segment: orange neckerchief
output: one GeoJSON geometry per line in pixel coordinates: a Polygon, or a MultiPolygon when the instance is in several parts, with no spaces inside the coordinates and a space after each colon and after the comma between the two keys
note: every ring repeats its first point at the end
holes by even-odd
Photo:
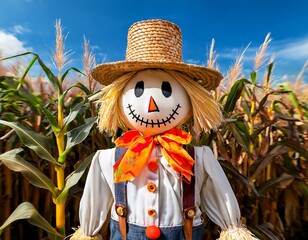
{"type": "Polygon", "coordinates": [[[129,131],[125,133],[115,141],[116,146],[121,147],[127,147],[127,150],[114,166],[114,178],[115,182],[120,182],[130,180],[136,177],[140,172],[149,158],[153,148],[156,144],[160,145],[163,154],[173,169],[182,175],[189,181],[191,180],[191,175],[193,175],[192,168],[194,161],[182,146],[182,144],[186,145],[190,143],[193,137],[187,132],[177,129],[172,129],[156,136],[145,136],[140,132],[136,130],[129,131]]]}

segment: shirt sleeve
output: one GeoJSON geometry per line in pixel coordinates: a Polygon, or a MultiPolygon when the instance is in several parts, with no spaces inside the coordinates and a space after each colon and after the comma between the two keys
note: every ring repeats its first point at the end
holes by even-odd
{"type": "Polygon", "coordinates": [[[237,200],[228,180],[222,168],[209,147],[203,146],[197,153],[197,158],[202,159],[203,163],[204,169],[208,175],[208,177],[201,192],[201,207],[206,213],[209,218],[215,223],[221,227],[222,231],[219,239],[256,239],[244,225],[240,221],[241,216],[239,206],[237,200]]]}
{"type": "MultiPolygon", "coordinates": [[[[93,158],[87,177],[83,195],[81,199],[79,211],[79,216],[81,227],[80,227],[83,234],[87,236],[94,236],[98,234],[101,228],[107,217],[109,211],[113,202],[112,192],[108,184],[105,176],[100,164],[100,157],[104,162],[103,155],[103,151],[98,151],[93,158]]],[[[105,162],[109,162],[108,160],[105,162]]]]}
{"type": "Polygon", "coordinates": [[[218,225],[223,229],[227,228],[229,225],[236,224],[240,219],[240,212],[237,200],[230,185],[228,180],[221,167],[219,163],[216,159],[209,147],[203,146],[202,148],[202,152],[198,152],[202,157],[204,169],[208,176],[207,180],[203,189],[202,188],[201,205],[202,209],[204,209],[211,220],[218,225]]]}

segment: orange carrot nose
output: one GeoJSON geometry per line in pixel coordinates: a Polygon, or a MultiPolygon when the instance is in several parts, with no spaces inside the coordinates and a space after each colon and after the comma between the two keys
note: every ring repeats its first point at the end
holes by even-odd
{"type": "Polygon", "coordinates": [[[149,114],[151,112],[159,112],[159,109],[155,101],[151,95],[149,103],[148,110],[149,114]]]}

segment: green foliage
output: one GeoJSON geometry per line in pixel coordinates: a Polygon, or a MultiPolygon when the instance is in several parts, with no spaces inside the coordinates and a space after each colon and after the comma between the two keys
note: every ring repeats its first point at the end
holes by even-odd
{"type": "MultiPolygon", "coordinates": [[[[287,85],[279,86],[275,89],[268,88],[273,67],[272,62],[268,67],[263,85],[259,85],[258,72],[252,72],[249,79],[244,78],[236,81],[229,91],[220,98],[226,120],[217,133],[211,135],[211,139],[202,135],[202,139],[210,139],[207,143],[211,145],[218,154],[222,166],[234,185],[234,189],[242,209],[243,220],[260,239],[286,239],[296,236],[300,239],[307,237],[301,230],[308,224],[307,211],[307,166],[308,154],[306,141],[307,137],[307,112],[306,105],[287,85]],[[305,209],[303,214],[301,210],[305,209]]],[[[209,234],[209,239],[216,239],[217,235],[209,234]]]]}
{"type": "Polygon", "coordinates": [[[18,206],[5,222],[0,228],[0,236],[6,227],[12,223],[17,220],[25,219],[26,220],[30,223],[38,227],[43,229],[47,232],[49,237],[51,240],[58,239],[58,238],[63,239],[64,236],[62,235],[45,220],[37,211],[32,204],[28,202],[24,202],[18,206]]]}
{"type": "Polygon", "coordinates": [[[23,159],[23,158],[18,155],[17,154],[23,150],[18,148],[6,152],[0,155],[0,159],[3,164],[4,164],[10,169],[17,172],[21,172],[28,181],[35,186],[41,188],[45,189],[50,191],[53,197],[56,197],[57,193],[56,187],[55,187],[54,183],[37,168],[23,159]]]}
{"type": "Polygon", "coordinates": [[[41,158],[46,160],[56,165],[58,164],[55,160],[51,153],[50,148],[52,143],[51,139],[44,136],[33,131],[27,129],[22,125],[18,123],[4,121],[0,119],[0,124],[2,124],[10,127],[15,130],[16,133],[19,137],[22,143],[36,152],[41,158]]]}
{"type": "MultiPolygon", "coordinates": [[[[81,90],[88,95],[92,94],[86,86],[79,82],[69,87],[64,92],[62,83],[71,71],[83,74],[77,68],[68,68],[61,77],[61,82],[35,53],[28,52],[17,56],[30,55],[34,56],[21,78],[16,77],[0,76],[0,132],[2,136],[0,144],[0,149],[6,148],[4,153],[0,154],[0,161],[12,171],[19,172],[34,186],[49,192],[56,207],[65,205],[72,193],[79,193],[75,186],[82,177],[93,157],[93,148],[97,144],[104,146],[96,140],[101,138],[93,127],[97,118],[92,113],[93,103],[88,101],[88,96],[79,94],[73,100],[67,96],[74,88],[81,90]],[[31,81],[27,74],[37,61],[45,74],[53,91],[49,97],[35,94],[29,85],[31,81]],[[92,148],[82,149],[81,142],[92,142],[92,148]],[[12,129],[20,139],[14,138],[15,149],[10,143],[13,135],[12,129]],[[53,169],[57,174],[57,182],[54,176],[49,169],[53,169]],[[65,179],[65,173],[70,174],[65,179]]],[[[43,229],[47,232],[50,239],[62,239],[65,234],[65,229],[59,227],[53,228],[37,211],[34,206],[25,200],[24,204],[19,205],[0,228],[0,236],[6,226],[17,220],[26,219],[31,223],[43,229]]],[[[60,219],[55,215],[56,222],[65,223],[66,219],[60,219]]],[[[48,220],[51,216],[45,216],[48,220]]]]}
{"type": "Polygon", "coordinates": [[[225,104],[224,105],[224,111],[225,113],[229,113],[233,111],[235,107],[235,105],[238,100],[241,96],[243,88],[244,88],[245,84],[250,83],[247,79],[241,79],[237,81],[236,81],[234,85],[232,87],[229,93],[228,94],[227,100],[225,104]]]}

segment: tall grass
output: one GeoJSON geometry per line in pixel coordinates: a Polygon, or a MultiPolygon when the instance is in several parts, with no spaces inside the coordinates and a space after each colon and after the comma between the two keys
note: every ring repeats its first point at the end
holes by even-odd
{"type": "MultiPolygon", "coordinates": [[[[13,77],[7,76],[5,67],[0,67],[0,203],[4,210],[0,214],[0,234],[3,239],[61,239],[73,232],[72,227],[78,226],[78,205],[86,175],[86,169],[91,160],[91,154],[99,149],[113,146],[108,136],[99,133],[94,125],[97,110],[91,98],[100,86],[90,77],[90,70],[95,64],[95,59],[90,50],[89,41],[84,37],[83,73],[75,68],[68,68],[71,52],[65,49],[65,39],[61,22],[56,21],[56,42],[53,58],[56,69],[56,75],[51,71],[36,53],[28,52],[14,57],[27,55],[33,57],[24,72],[13,77]],[[34,79],[28,76],[28,72],[35,64],[41,67],[45,74],[34,79]],[[69,81],[71,71],[76,73],[75,81],[69,81]],[[23,221],[15,220],[27,220],[32,226],[23,221]]],[[[268,34],[256,54],[255,61],[251,75],[245,76],[243,72],[243,57],[248,46],[236,59],[220,87],[215,92],[215,97],[221,104],[224,116],[226,120],[216,133],[203,134],[198,144],[205,144],[211,146],[228,176],[239,201],[243,217],[242,221],[261,239],[304,239],[308,237],[306,232],[308,217],[307,158],[307,124],[308,110],[306,93],[307,85],[302,82],[303,73],[307,67],[305,65],[296,82],[276,86],[272,84],[272,74],[275,65],[274,58],[267,59],[266,52],[271,40],[268,34]],[[266,70],[264,75],[259,72],[262,68],[266,70]]],[[[204,239],[215,239],[218,235],[218,229],[205,217],[206,225],[204,239]]],[[[208,64],[212,68],[218,68],[213,39],[210,50],[208,64]]]]}

